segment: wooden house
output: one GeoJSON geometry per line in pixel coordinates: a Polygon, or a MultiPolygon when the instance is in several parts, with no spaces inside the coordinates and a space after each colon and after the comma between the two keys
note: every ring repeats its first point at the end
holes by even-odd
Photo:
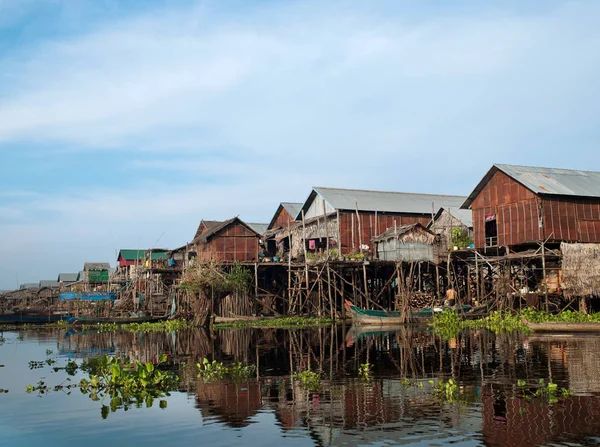
{"type": "Polygon", "coordinates": [[[202,220],[199,225],[192,244],[196,247],[197,259],[202,260],[235,261],[246,262],[253,262],[258,260],[260,234],[249,225],[237,217],[224,221],[212,221],[202,220]]]}
{"type": "Polygon", "coordinates": [[[441,207],[435,215],[433,220],[426,227],[439,236],[439,242],[437,246],[439,250],[439,255],[442,256],[455,247],[460,248],[464,248],[472,244],[473,232],[472,214],[471,210],[460,209],[456,208],[441,207]],[[459,232],[461,237],[453,238],[453,233],[459,232]]]}
{"type": "Polygon", "coordinates": [[[544,241],[557,242],[600,242],[600,172],[495,164],[486,174],[463,204],[463,208],[472,210],[475,247],[479,249],[489,247],[516,247],[544,241]]]}
{"type": "Polygon", "coordinates": [[[269,224],[266,231],[263,233],[265,241],[265,246],[267,253],[271,256],[275,256],[279,250],[286,252],[290,250],[290,240],[289,229],[296,224],[296,218],[302,207],[303,203],[286,202],[282,202],[278,207],[269,224]]]}
{"type": "Polygon", "coordinates": [[[117,263],[118,268],[123,268],[142,264],[146,250],[147,249],[120,249],[118,254],[117,263]]]}
{"type": "Polygon", "coordinates": [[[378,259],[388,261],[402,261],[406,262],[419,261],[423,261],[434,262],[434,247],[438,239],[434,233],[418,223],[396,227],[392,227],[381,234],[372,238],[376,248],[376,255],[378,259]]]}
{"type": "Polygon", "coordinates": [[[86,262],[84,265],[84,280],[90,284],[108,283],[109,279],[110,267],[109,263],[86,262]]]}
{"type": "MultiPolygon", "coordinates": [[[[360,190],[314,187],[296,217],[298,230],[305,235],[298,240],[304,240],[307,250],[324,249],[329,239],[329,246],[337,248],[340,254],[344,255],[357,251],[374,250],[372,239],[391,228],[418,223],[424,226],[428,225],[435,213],[442,207],[459,209],[466,197],[456,196],[380,191],[360,190]]],[[[293,241],[292,253],[302,248],[301,242],[293,241]]]]}

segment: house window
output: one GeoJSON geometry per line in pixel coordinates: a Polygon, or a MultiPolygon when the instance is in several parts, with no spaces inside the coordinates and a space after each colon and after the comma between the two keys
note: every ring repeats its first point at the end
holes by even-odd
{"type": "Polygon", "coordinates": [[[485,247],[494,247],[498,245],[498,238],[496,214],[490,215],[485,215],[485,247]]]}

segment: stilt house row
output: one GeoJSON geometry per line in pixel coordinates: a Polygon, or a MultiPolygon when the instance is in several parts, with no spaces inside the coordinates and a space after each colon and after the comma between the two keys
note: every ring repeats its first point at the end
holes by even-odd
{"type": "Polygon", "coordinates": [[[509,247],[513,248],[543,241],[556,242],[571,242],[600,243],[600,172],[496,164],[489,170],[464,203],[462,208],[472,210],[474,233],[474,244],[477,249],[492,247],[509,247]]]}

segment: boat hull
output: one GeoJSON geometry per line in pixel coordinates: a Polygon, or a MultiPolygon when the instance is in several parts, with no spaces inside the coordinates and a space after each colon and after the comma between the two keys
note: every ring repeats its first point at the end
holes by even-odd
{"type": "Polygon", "coordinates": [[[168,319],[169,315],[165,316],[152,316],[130,317],[96,317],[86,316],[74,317],[70,317],[69,322],[74,325],[95,324],[127,324],[131,323],[154,322],[164,321],[168,319]]]}
{"type": "Polygon", "coordinates": [[[353,324],[360,325],[387,326],[401,325],[410,322],[429,319],[433,317],[436,313],[442,312],[443,310],[448,309],[458,312],[468,312],[472,309],[471,306],[465,305],[458,307],[425,308],[412,311],[408,315],[403,315],[402,312],[394,311],[367,310],[359,308],[347,301],[346,308],[352,319],[353,324]]]}
{"type": "Polygon", "coordinates": [[[13,314],[6,314],[0,315],[0,324],[42,324],[53,323],[69,319],[67,315],[60,314],[38,313],[15,313],[13,314]]]}

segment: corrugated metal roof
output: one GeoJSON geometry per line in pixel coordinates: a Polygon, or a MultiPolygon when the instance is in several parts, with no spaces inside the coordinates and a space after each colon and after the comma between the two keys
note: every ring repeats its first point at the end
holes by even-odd
{"type": "Polygon", "coordinates": [[[300,212],[302,208],[303,203],[282,202],[278,207],[269,224],[268,225],[267,230],[272,229],[282,209],[285,209],[292,217],[295,221],[297,218],[297,216],[300,212]]]}
{"type": "MultiPolygon", "coordinates": [[[[195,237],[192,243],[202,242],[206,242],[211,236],[217,233],[231,224],[236,221],[250,230],[260,235],[257,231],[248,224],[237,217],[235,217],[222,222],[216,221],[206,221],[204,220],[200,223],[203,223],[207,226],[208,230],[203,233],[199,236],[195,237]]],[[[255,224],[258,225],[268,225],[266,224],[255,224]]]]}
{"type": "Polygon", "coordinates": [[[359,211],[422,214],[432,214],[432,203],[435,213],[440,207],[459,208],[465,200],[465,196],[440,195],[416,193],[380,191],[363,190],[317,187],[313,187],[313,191],[307,200],[303,205],[301,210],[307,211],[317,194],[326,201],[331,208],[338,210],[354,210],[357,206],[359,211]]]}
{"type": "Polygon", "coordinates": [[[590,171],[525,166],[501,164],[494,164],[482,179],[461,207],[468,208],[495,173],[499,170],[503,172],[536,194],[557,195],[583,197],[592,197],[596,198],[600,197],[600,172],[590,171]]]}
{"type": "Polygon", "coordinates": [[[107,263],[87,262],[85,263],[84,264],[84,271],[95,270],[108,270],[110,269],[110,265],[111,264],[107,263]]]}
{"type": "Polygon", "coordinates": [[[262,235],[268,230],[269,224],[267,223],[248,223],[246,224],[254,230],[254,231],[260,235],[262,235]]]}
{"type": "Polygon", "coordinates": [[[20,286],[20,289],[30,289],[37,288],[39,287],[39,283],[25,283],[20,286]]]}
{"type": "Polygon", "coordinates": [[[448,211],[454,218],[458,219],[461,223],[467,227],[472,228],[473,224],[472,212],[470,209],[454,208],[440,208],[435,216],[436,221],[444,210],[448,211]]]}
{"type": "Polygon", "coordinates": [[[44,287],[49,288],[57,288],[60,286],[59,285],[58,281],[52,280],[40,280],[39,282],[39,286],[40,288],[44,287]]]}
{"type": "Polygon", "coordinates": [[[301,210],[303,204],[301,203],[289,202],[282,202],[281,205],[292,217],[296,217],[301,210]]]}
{"type": "Polygon", "coordinates": [[[144,259],[144,255],[147,250],[148,249],[121,249],[119,252],[119,256],[122,256],[124,260],[129,261],[139,261],[143,259],[144,259]]]}
{"type": "Polygon", "coordinates": [[[58,281],[61,282],[74,282],[78,281],[78,278],[79,274],[77,273],[60,273],[58,276],[58,281]]]}

